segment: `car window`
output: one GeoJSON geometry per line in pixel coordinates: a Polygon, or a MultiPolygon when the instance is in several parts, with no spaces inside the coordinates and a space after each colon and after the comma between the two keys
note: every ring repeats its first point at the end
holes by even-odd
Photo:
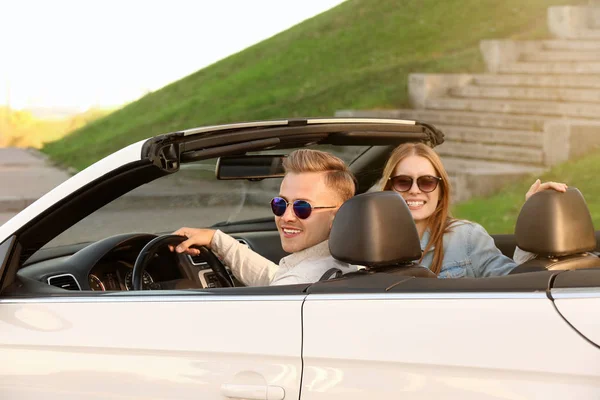
{"type": "MultiPolygon", "coordinates": [[[[271,178],[258,181],[236,180],[217,180],[215,176],[216,159],[192,163],[182,164],[180,171],[174,174],[163,177],[133,190],[93,213],[70,228],[44,246],[44,249],[62,245],[94,241],[117,234],[129,232],[166,233],[171,232],[183,226],[206,227],[219,223],[234,222],[257,218],[272,217],[269,202],[278,192],[282,178],[271,178]]],[[[336,154],[348,163],[355,159],[366,147],[321,146],[310,147],[336,154]]],[[[251,154],[278,153],[288,154],[291,150],[255,152],[251,154]]]]}

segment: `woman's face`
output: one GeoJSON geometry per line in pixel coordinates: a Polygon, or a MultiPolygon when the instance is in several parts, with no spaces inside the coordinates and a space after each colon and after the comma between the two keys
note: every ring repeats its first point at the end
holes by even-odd
{"type": "Polygon", "coordinates": [[[434,191],[427,193],[421,191],[417,185],[417,178],[427,175],[438,176],[431,162],[426,158],[417,155],[413,155],[406,158],[397,164],[392,177],[400,175],[406,175],[413,178],[413,182],[411,187],[407,192],[399,192],[406,202],[411,212],[416,223],[425,223],[434,212],[440,199],[440,187],[439,183],[434,191]]]}

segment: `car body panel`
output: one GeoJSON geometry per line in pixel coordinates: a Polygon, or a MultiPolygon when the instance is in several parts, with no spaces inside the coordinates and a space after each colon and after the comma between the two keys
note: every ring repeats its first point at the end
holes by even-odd
{"type": "Polygon", "coordinates": [[[600,288],[586,288],[582,289],[552,289],[552,295],[557,309],[564,318],[587,339],[600,346],[600,288]]]}
{"type": "Polygon", "coordinates": [[[70,178],[41,197],[4,224],[0,226],[0,243],[23,226],[64,198],[82,188],[91,182],[118,168],[133,162],[141,160],[141,153],[142,147],[146,140],[143,140],[128,146],[102,159],[70,178]]]}
{"type": "Polygon", "coordinates": [[[310,295],[305,303],[303,314],[304,343],[303,348],[304,369],[302,393],[302,400],[329,399],[427,399],[450,398],[471,399],[562,398],[597,399],[600,388],[600,350],[583,339],[564,322],[544,293],[460,294],[438,296],[426,293],[419,295],[310,295]]]}
{"type": "Polygon", "coordinates": [[[298,398],[301,372],[301,307],[304,296],[188,296],[158,295],[154,293],[148,296],[116,295],[91,298],[0,300],[0,359],[11,362],[0,363],[0,391],[2,398],[87,399],[120,399],[159,398],[182,399],[223,399],[220,385],[231,385],[234,390],[245,385],[259,389],[263,387],[282,388],[288,398],[298,398]]]}
{"type": "MultiPolygon", "coordinates": [[[[47,227],[67,228],[129,190],[164,174],[177,173],[180,163],[203,161],[224,154],[288,148],[310,144],[370,146],[376,135],[384,151],[351,166],[375,176],[399,138],[437,144],[443,143],[443,133],[418,121],[329,118],[267,121],[194,128],[135,143],[95,163],[48,193],[0,228],[0,270],[6,290],[0,300],[0,360],[0,394],[2,398],[88,399],[133,398],[221,399],[225,398],[347,399],[370,398],[434,399],[445,398],[478,399],[567,398],[598,399],[600,391],[600,350],[581,331],[595,338],[596,326],[584,317],[598,307],[595,298],[585,298],[586,303],[562,303],[557,309],[547,291],[562,274],[543,272],[494,278],[455,280],[459,285],[439,285],[440,280],[408,277],[388,271],[389,277],[370,271],[352,284],[326,281],[310,286],[108,293],[67,291],[47,284],[50,272],[71,273],[77,268],[62,267],[64,261],[82,247],[67,243],[65,249],[40,249],[55,232],[47,227]],[[363,123],[388,124],[380,129],[365,126],[348,128],[363,123]],[[561,310],[578,330],[566,323],[561,310]],[[329,142],[326,130],[333,132],[329,142]],[[130,172],[139,166],[140,174],[130,172]],[[318,126],[331,123],[335,128],[318,126]]],[[[274,221],[262,219],[217,225],[276,263],[283,253],[274,221]]],[[[365,192],[376,181],[357,173],[365,192]]],[[[504,251],[512,255],[513,237],[506,238],[504,251]]]]}

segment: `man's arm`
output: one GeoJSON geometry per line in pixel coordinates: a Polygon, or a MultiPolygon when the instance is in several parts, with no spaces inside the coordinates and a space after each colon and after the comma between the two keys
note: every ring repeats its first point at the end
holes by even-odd
{"type": "Polygon", "coordinates": [[[192,255],[198,255],[199,251],[190,247],[195,245],[209,247],[225,264],[231,268],[235,276],[248,286],[268,286],[271,282],[275,273],[278,269],[278,265],[263,257],[239,242],[234,238],[218,230],[182,228],[173,233],[188,237],[188,239],[177,246],[176,251],[180,253],[185,252],[192,255]]]}

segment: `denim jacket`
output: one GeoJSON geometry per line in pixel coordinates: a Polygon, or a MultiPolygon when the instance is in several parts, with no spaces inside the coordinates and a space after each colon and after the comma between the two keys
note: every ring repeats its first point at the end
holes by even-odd
{"type": "MultiPolygon", "coordinates": [[[[445,234],[443,239],[444,247],[444,256],[441,270],[438,276],[440,278],[483,277],[506,275],[517,266],[516,262],[505,256],[501,252],[495,245],[494,240],[481,225],[468,221],[459,220],[452,225],[449,232],[445,234]]],[[[434,249],[433,246],[425,255],[421,261],[422,265],[430,268],[433,260],[434,249]]],[[[517,248],[515,252],[515,260],[520,263],[526,260],[531,254],[517,248]]],[[[430,232],[426,229],[421,240],[421,247],[423,251],[429,242],[430,232]]]]}

